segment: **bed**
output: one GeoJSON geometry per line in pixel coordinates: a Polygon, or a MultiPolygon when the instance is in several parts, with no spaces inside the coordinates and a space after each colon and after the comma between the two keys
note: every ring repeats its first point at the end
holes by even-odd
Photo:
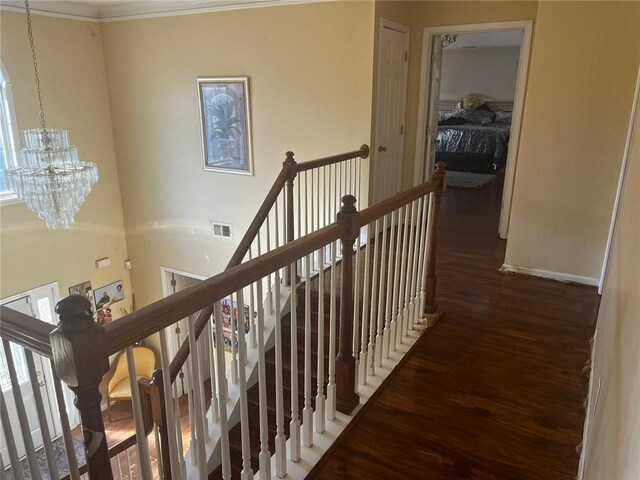
{"type": "Polygon", "coordinates": [[[505,102],[486,102],[483,106],[474,110],[466,110],[454,104],[453,108],[449,105],[441,103],[439,114],[439,120],[436,151],[436,161],[443,161],[447,163],[447,169],[451,171],[459,171],[479,173],[496,173],[503,169],[506,164],[510,134],[512,104],[505,102]]]}

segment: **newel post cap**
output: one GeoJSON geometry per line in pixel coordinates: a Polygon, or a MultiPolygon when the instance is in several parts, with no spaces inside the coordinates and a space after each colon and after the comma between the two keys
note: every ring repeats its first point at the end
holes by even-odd
{"type": "Polygon", "coordinates": [[[357,200],[355,196],[349,194],[342,197],[342,206],[337,215],[337,219],[339,223],[343,223],[349,226],[343,241],[353,241],[358,237],[360,230],[360,226],[359,213],[355,206],[357,200]]]}
{"type": "Polygon", "coordinates": [[[109,369],[106,335],[103,327],[95,322],[91,309],[92,305],[88,299],[81,295],[71,295],[61,300],[54,308],[60,319],[56,329],[51,332],[50,337],[53,356],[53,360],[57,375],[71,388],[89,385],[100,382],[103,376],[109,369]]]}

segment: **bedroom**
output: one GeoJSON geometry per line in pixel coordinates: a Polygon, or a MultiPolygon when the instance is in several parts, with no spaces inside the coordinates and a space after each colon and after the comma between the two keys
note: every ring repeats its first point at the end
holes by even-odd
{"type": "Polygon", "coordinates": [[[511,135],[518,78],[520,74],[520,63],[523,30],[451,33],[433,36],[433,65],[430,97],[439,99],[429,104],[430,127],[425,138],[426,165],[442,161],[446,163],[449,174],[449,186],[461,200],[470,194],[469,190],[481,191],[483,197],[496,197],[492,208],[500,209],[509,157],[511,135]]]}

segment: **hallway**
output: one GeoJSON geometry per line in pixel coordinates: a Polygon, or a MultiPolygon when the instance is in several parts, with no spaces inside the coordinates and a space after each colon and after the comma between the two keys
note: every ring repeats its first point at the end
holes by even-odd
{"type": "Polygon", "coordinates": [[[499,479],[574,479],[577,473],[579,454],[576,448],[580,443],[585,413],[582,400],[587,394],[588,378],[582,371],[589,358],[589,341],[594,331],[599,296],[594,288],[539,279],[508,276],[498,272],[504,257],[505,242],[497,237],[501,184],[497,183],[479,190],[449,189],[443,198],[438,258],[438,302],[445,315],[433,329],[423,336],[406,362],[337,448],[316,471],[316,479],[499,479]]]}

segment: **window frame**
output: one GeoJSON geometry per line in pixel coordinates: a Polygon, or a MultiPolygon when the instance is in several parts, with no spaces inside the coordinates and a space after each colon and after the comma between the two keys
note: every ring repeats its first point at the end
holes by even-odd
{"type": "MultiPolygon", "coordinates": [[[[18,142],[18,131],[14,106],[11,81],[3,62],[0,59],[0,126],[5,143],[4,147],[7,164],[11,166],[18,166],[17,157],[19,145],[18,142]]],[[[15,192],[8,190],[6,191],[0,191],[0,206],[21,203],[15,192]]]]}

